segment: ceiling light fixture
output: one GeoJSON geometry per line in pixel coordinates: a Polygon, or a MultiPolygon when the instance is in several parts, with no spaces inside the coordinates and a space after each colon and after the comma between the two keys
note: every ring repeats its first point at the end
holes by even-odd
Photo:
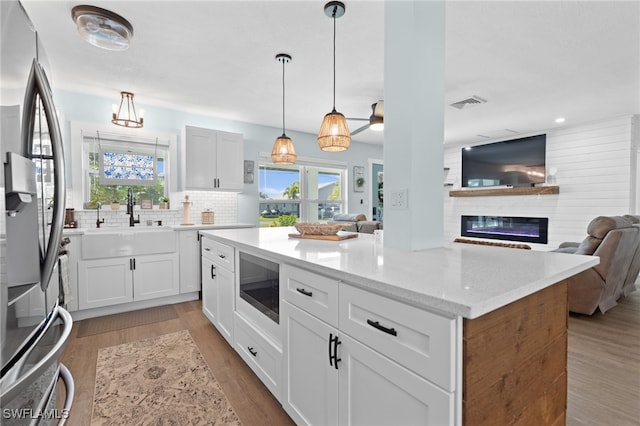
{"type": "Polygon", "coordinates": [[[344,15],[345,11],[345,4],[339,1],[331,1],[324,6],[325,15],[332,18],[334,26],[333,37],[333,108],[331,112],[325,115],[318,136],[318,143],[321,150],[331,152],[337,152],[347,150],[350,144],[351,138],[345,116],[335,110],[335,69],[336,23],[336,19],[344,15]]]}
{"type": "Polygon", "coordinates": [[[563,117],[559,117],[555,119],[555,123],[559,123],[557,124],[563,123],[565,122],[565,118],[563,117]]]}
{"type": "Polygon", "coordinates": [[[282,92],[283,96],[282,101],[282,127],[283,131],[281,136],[277,138],[274,144],[271,155],[272,162],[276,164],[294,164],[297,157],[292,140],[285,135],[285,64],[291,62],[292,57],[287,54],[281,53],[276,55],[276,60],[282,64],[282,92]]]}
{"type": "Polygon", "coordinates": [[[86,5],[80,5],[74,7],[71,12],[72,18],[76,24],[79,33],[82,38],[91,44],[98,47],[109,50],[121,51],[128,49],[130,40],[133,35],[133,27],[128,21],[119,15],[107,10],[98,7],[86,5]]]}
{"type": "Polygon", "coordinates": [[[112,123],[120,126],[134,128],[139,128],[143,127],[144,120],[143,116],[145,111],[140,110],[140,116],[137,115],[134,103],[134,94],[129,92],[121,91],[121,99],[119,107],[113,104],[112,123]]]}

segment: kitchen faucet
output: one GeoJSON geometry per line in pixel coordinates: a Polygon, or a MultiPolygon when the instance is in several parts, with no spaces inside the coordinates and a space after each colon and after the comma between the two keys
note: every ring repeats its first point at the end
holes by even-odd
{"type": "Polygon", "coordinates": [[[138,219],[134,219],[134,214],[133,216],[135,201],[135,196],[134,198],[133,192],[131,188],[128,189],[127,198],[127,213],[130,217],[129,218],[129,227],[133,227],[135,223],[140,223],[140,219],[138,214],[138,219]]]}
{"type": "Polygon", "coordinates": [[[104,217],[101,221],[99,214],[102,204],[99,202],[97,202],[96,205],[97,216],[96,225],[97,228],[100,228],[100,225],[105,222],[104,217]]]}

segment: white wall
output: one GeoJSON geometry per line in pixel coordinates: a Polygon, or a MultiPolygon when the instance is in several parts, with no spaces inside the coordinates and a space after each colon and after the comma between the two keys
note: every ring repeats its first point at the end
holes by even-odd
{"type": "MultiPolygon", "coordinates": [[[[165,134],[175,134],[178,141],[178,157],[181,158],[184,128],[188,125],[244,134],[244,159],[255,161],[256,171],[258,165],[260,152],[271,152],[274,141],[283,131],[279,128],[264,126],[205,115],[185,110],[175,110],[147,105],[142,101],[136,106],[145,110],[145,133],[161,132],[165,134]]],[[[71,144],[72,122],[80,122],[116,128],[110,122],[113,99],[54,89],[54,97],[57,109],[65,117],[61,121],[68,177],[68,183],[73,181],[71,174],[78,170],[79,164],[74,164],[72,151],[80,148],[71,144]]],[[[320,151],[317,144],[316,135],[288,130],[286,134],[294,140],[297,154],[302,157],[339,161],[347,164],[348,189],[347,193],[348,209],[349,213],[365,213],[369,219],[372,215],[366,210],[368,193],[357,193],[353,191],[353,181],[352,172],[354,166],[366,166],[369,158],[382,158],[382,146],[356,142],[352,141],[349,151],[338,153],[328,153],[320,151]]],[[[259,203],[257,173],[253,184],[245,184],[243,192],[234,196],[236,201],[235,221],[258,224],[259,203]]],[[[218,208],[216,215],[216,223],[220,223],[226,217],[215,196],[207,197],[203,194],[203,206],[218,208]]],[[[193,206],[192,215],[199,221],[199,207],[193,206]]],[[[178,208],[175,202],[180,200],[172,200],[172,208],[178,208]]],[[[82,190],[71,187],[71,191],[82,190]]],[[[319,117],[318,127],[323,117],[319,117]]],[[[68,205],[80,209],[78,205],[68,205]]]]}
{"type": "Polygon", "coordinates": [[[625,116],[582,125],[562,127],[547,131],[546,160],[547,174],[552,167],[558,168],[554,181],[547,178],[547,183],[558,185],[561,192],[557,195],[464,197],[449,197],[448,191],[460,188],[461,164],[461,146],[445,148],[444,165],[450,168],[445,180],[455,183],[453,187],[444,186],[444,241],[450,241],[460,236],[460,215],[489,215],[549,217],[549,244],[530,244],[534,249],[547,250],[555,248],[563,241],[580,241],[585,237],[587,225],[595,217],[601,215],[622,215],[634,212],[636,204],[636,169],[640,116],[625,116]]]}

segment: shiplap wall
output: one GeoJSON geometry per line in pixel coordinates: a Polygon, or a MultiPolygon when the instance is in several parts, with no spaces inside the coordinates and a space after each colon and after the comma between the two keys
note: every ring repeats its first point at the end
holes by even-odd
{"type": "Polygon", "coordinates": [[[638,157],[639,115],[605,120],[578,126],[568,126],[547,131],[546,154],[546,166],[547,174],[554,167],[558,170],[554,178],[547,177],[547,184],[560,186],[560,193],[556,195],[465,197],[449,197],[449,189],[459,189],[461,172],[461,147],[445,148],[444,156],[445,174],[445,182],[452,182],[453,186],[444,186],[444,239],[449,242],[460,235],[460,215],[485,215],[549,217],[549,244],[530,244],[533,249],[548,250],[555,248],[563,241],[581,241],[586,235],[587,224],[595,217],[601,215],[621,215],[635,212],[637,188],[636,179],[636,163],[638,157]]]}

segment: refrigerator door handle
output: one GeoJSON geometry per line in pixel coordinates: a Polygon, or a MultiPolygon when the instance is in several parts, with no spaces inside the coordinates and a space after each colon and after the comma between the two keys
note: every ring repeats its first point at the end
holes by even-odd
{"type": "Polygon", "coordinates": [[[41,261],[40,281],[42,290],[46,291],[58,257],[59,243],[61,241],[64,224],[66,193],[64,155],[62,137],[50,87],[43,69],[36,59],[34,58],[26,89],[22,129],[22,147],[28,158],[33,158],[32,147],[37,95],[39,94],[47,121],[51,141],[54,171],[54,180],[53,211],[51,227],[49,233],[48,245],[44,250],[44,255],[41,261]]]}
{"type": "MultiPolygon", "coordinates": [[[[60,318],[64,324],[58,340],[48,354],[44,357],[36,364],[15,380],[8,386],[4,389],[0,395],[0,406],[5,406],[7,402],[11,400],[43,374],[46,369],[50,366],[52,359],[59,359],[69,339],[71,332],[73,323],[71,315],[63,308],[58,305],[56,305],[47,328],[41,334],[43,337],[48,328],[54,323],[56,318],[60,318]]],[[[22,356],[27,357],[28,352],[22,356]]]]}
{"type": "Polygon", "coordinates": [[[60,369],[59,376],[62,380],[65,386],[66,392],[66,396],[64,405],[62,410],[63,416],[57,426],[61,426],[66,422],[66,417],[70,411],[73,402],[75,391],[75,384],[71,373],[68,369],[64,364],[60,363],[60,369]]]}

